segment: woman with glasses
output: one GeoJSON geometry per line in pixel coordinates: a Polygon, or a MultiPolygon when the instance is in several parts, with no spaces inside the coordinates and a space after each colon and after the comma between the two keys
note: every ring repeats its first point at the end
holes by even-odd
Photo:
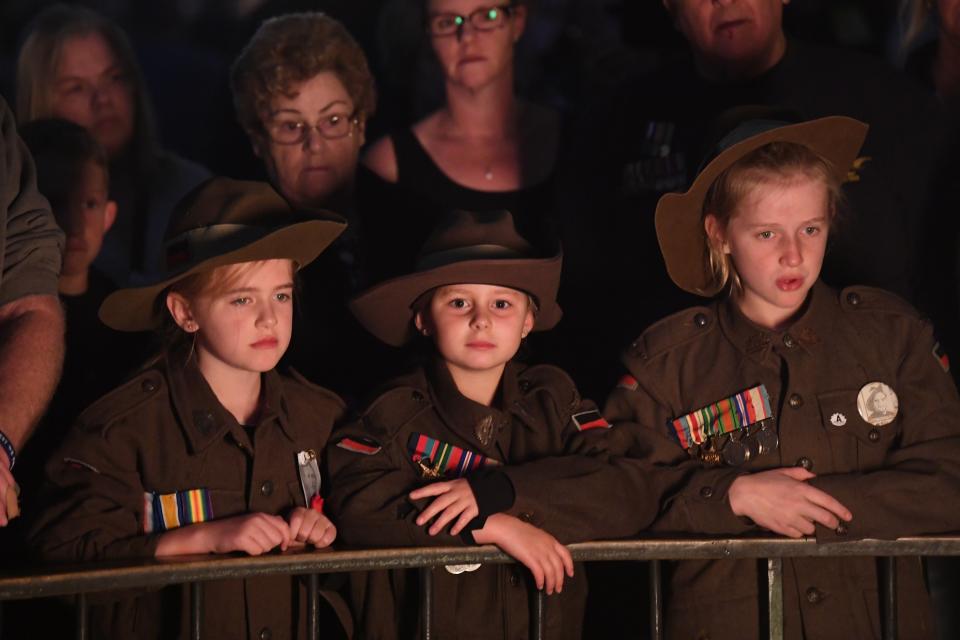
{"type": "Polygon", "coordinates": [[[341,23],[320,12],[303,12],[266,19],[241,52],[231,70],[231,86],[237,116],[275,189],[296,209],[323,217],[329,209],[346,218],[350,226],[320,258],[299,273],[307,306],[299,310],[305,321],[298,323],[285,359],[308,377],[351,399],[382,373],[367,364],[375,358],[389,369],[389,354],[349,314],[345,302],[360,285],[362,258],[354,183],[367,119],[375,109],[375,85],[362,49],[341,23]]]}
{"type": "MultiPolygon", "coordinates": [[[[427,232],[442,210],[455,208],[477,211],[507,209],[514,214],[518,229],[526,236],[538,237],[544,230],[544,217],[551,208],[552,178],[558,148],[559,118],[555,112],[520,99],[515,93],[514,49],[526,26],[528,14],[525,3],[508,0],[424,0],[424,30],[443,75],[445,100],[441,107],[410,127],[374,142],[362,160],[372,171],[414,200],[403,223],[407,228],[427,232]]],[[[411,238],[406,248],[422,245],[423,238],[411,238]]],[[[379,226],[391,225],[391,220],[384,220],[379,226]]],[[[377,255],[391,250],[385,247],[377,255]]]]}
{"type": "Polygon", "coordinates": [[[107,236],[94,264],[118,285],[135,284],[148,279],[160,263],[161,244],[170,212],[177,201],[210,175],[207,169],[162,149],[158,140],[147,89],[131,45],[122,29],[110,20],[87,8],[57,4],[39,13],[28,28],[18,55],[16,74],[18,120],[21,124],[43,118],[63,118],[86,128],[107,153],[109,161],[110,198],[118,203],[118,216],[107,236]]]}
{"type": "Polygon", "coordinates": [[[375,87],[363,52],[341,23],[321,13],[300,13],[287,15],[265,21],[235,61],[231,74],[231,85],[238,118],[249,137],[256,155],[263,161],[270,180],[280,193],[295,206],[311,210],[331,208],[343,213],[352,208],[352,191],[366,120],[375,110],[375,87]]]}

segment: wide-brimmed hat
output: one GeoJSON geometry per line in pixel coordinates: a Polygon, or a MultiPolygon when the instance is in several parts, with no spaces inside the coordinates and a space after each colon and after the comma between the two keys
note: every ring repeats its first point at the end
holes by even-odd
{"type": "Polygon", "coordinates": [[[747,154],[771,142],[788,142],[803,145],[829,161],[834,177],[842,184],[857,157],[867,133],[868,125],[849,117],[831,116],[805,122],[791,123],[775,120],[751,118],[736,124],[717,143],[689,189],[684,193],[669,193],[662,196],[657,205],[655,217],[656,233],[669,276],[681,289],[698,295],[711,296],[719,292],[722,285],[716,282],[710,267],[707,238],[703,222],[704,201],[710,187],[721,173],[747,154]]]}
{"type": "Polygon", "coordinates": [[[454,211],[437,228],[425,243],[419,255],[414,273],[385,281],[356,296],[350,303],[351,310],[363,326],[383,342],[400,347],[413,336],[414,303],[425,293],[437,287],[455,284],[485,284],[502,286],[523,291],[533,296],[538,306],[534,330],[545,330],[555,326],[563,314],[556,300],[560,277],[562,256],[559,250],[548,256],[537,256],[534,247],[517,232],[511,213],[504,211],[481,213],[454,211]]]}
{"type": "Polygon", "coordinates": [[[190,275],[224,265],[271,259],[292,259],[300,269],[315,259],[346,228],[346,221],[335,214],[326,212],[311,214],[310,219],[294,210],[270,185],[261,182],[241,181],[218,177],[207,181],[183,198],[174,209],[166,234],[162,272],[156,281],[143,286],[121,289],[108,296],[101,305],[99,315],[102,321],[112,328],[125,331],[139,331],[159,327],[166,312],[161,296],[171,285],[190,275]]]}

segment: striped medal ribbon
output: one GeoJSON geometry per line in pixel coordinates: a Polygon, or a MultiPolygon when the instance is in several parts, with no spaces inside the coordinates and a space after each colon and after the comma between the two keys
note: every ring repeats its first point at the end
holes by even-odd
{"type": "Polygon", "coordinates": [[[432,471],[434,477],[445,477],[456,478],[463,477],[480,468],[499,465],[498,461],[478,453],[453,445],[449,444],[419,433],[412,433],[408,440],[408,447],[412,460],[420,465],[427,477],[427,470],[432,471]]]}
{"type": "Polygon", "coordinates": [[[742,430],[751,425],[772,417],[769,396],[765,386],[761,384],[672,420],[669,424],[684,449],[689,449],[695,445],[703,445],[711,436],[727,434],[742,430]]]}

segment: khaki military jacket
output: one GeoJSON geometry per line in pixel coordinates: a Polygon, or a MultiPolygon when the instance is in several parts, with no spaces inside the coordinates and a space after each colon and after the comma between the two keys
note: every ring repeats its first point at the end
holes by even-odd
{"type": "MultiPolygon", "coordinates": [[[[551,366],[524,367],[509,362],[504,372],[496,408],[478,404],[460,394],[443,361],[433,361],[429,366],[395,382],[368,406],[357,421],[334,434],[335,445],[327,448],[333,490],[327,504],[340,532],[340,541],[357,547],[466,545],[461,538],[442,533],[432,537],[414,520],[427,501],[415,504],[406,497],[411,490],[433,481],[413,459],[410,439],[425,436],[498,461],[492,472],[508,480],[515,496],[504,511],[547,531],[564,543],[591,539],[634,535],[652,520],[658,503],[648,494],[646,473],[633,461],[618,462],[605,456],[607,434],[611,431],[590,402],[581,399],[568,375],[551,366]],[[628,502],[637,508],[622,509],[628,502]]],[[[455,574],[443,567],[434,569],[434,608],[433,637],[444,639],[493,639],[528,640],[533,590],[525,568],[519,565],[491,565],[455,574]]],[[[399,573],[371,573],[365,586],[355,591],[359,636],[367,638],[407,638],[417,632],[418,594],[415,581],[399,573]]],[[[565,582],[562,594],[546,598],[547,638],[579,638],[586,592],[582,566],[577,568],[575,578],[565,582]]]]}
{"type": "MultiPolygon", "coordinates": [[[[152,498],[205,489],[213,520],[254,512],[285,515],[295,506],[306,506],[298,474],[297,453],[311,448],[319,454],[344,407],[338,397],[297,377],[285,377],[272,370],[262,377],[266,407],[251,436],[218,401],[192,360],[186,367],[171,363],[172,355],[98,401],[82,414],[60,449],[48,462],[45,505],[31,528],[31,542],[47,561],[89,561],[153,557],[160,536],[150,516],[158,510],[152,498]]],[[[296,577],[274,576],[262,578],[205,583],[203,638],[305,638],[305,593],[296,577]]],[[[183,586],[126,598],[95,607],[91,615],[92,637],[129,638],[188,638],[189,590],[183,586]]],[[[190,520],[181,501],[179,518],[182,524],[190,520]]],[[[163,517],[175,517],[169,508],[163,517]]]]}
{"type": "MultiPolygon", "coordinates": [[[[786,466],[801,465],[817,475],[810,483],[838,499],[853,512],[853,521],[833,532],[817,525],[816,540],[825,543],[869,537],[882,538],[960,530],[960,399],[935,345],[931,327],[910,306],[891,294],[867,287],[851,287],[839,293],[818,282],[813,289],[806,310],[786,331],[764,330],[746,319],[729,300],[679,313],[651,326],[622,356],[630,373],[608,399],[604,414],[611,420],[628,419],[645,426],[636,429],[633,453],[649,463],[678,473],[654,527],[655,531],[727,535],[758,531],[748,519],[735,517],[726,498],[729,486],[739,474],[786,466]],[[751,460],[742,468],[704,466],[681,449],[669,421],[759,384],[767,386],[779,436],[779,450],[751,460]],[[885,426],[868,422],[858,411],[859,392],[872,382],[883,382],[895,391],[900,406],[894,420],[885,426]]],[[[880,638],[877,560],[871,558],[833,558],[784,561],[785,638],[880,638]]],[[[759,593],[756,561],[677,562],[672,569],[665,615],[668,638],[755,639],[766,635],[760,613],[767,608],[759,593]]],[[[898,560],[900,638],[931,638],[931,615],[919,558],[898,560]]]]}

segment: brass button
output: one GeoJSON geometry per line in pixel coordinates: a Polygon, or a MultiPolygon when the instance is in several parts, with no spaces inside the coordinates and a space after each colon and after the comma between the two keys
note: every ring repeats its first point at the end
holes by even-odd
{"type": "Polygon", "coordinates": [[[523,512],[519,514],[519,519],[523,521],[524,522],[530,523],[532,521],[533,517],[531,513],[527,512],[523,512]]]}
{"type": "Polygon", "coordinates": [[[259,636],[260,640],[272,640],[272,633],[269,627],[265,627],[260,630],[259,636]]]}
{"type": "Polygon", "coordinates": [[[879,430],[875,429],[871,429],[868,435],[869,440],[874,443],[879,442],[881,438],[881,434],[879,430]]]}
{"type": "Polygon", "coordinates": [[[263,482],[260,488],[260,492],[262,496],[268,497],[273,494],[274,486],[272,481],[268,480],[263,482]]]}
{"type": "Polygon", "coordinates": [[[782,340],[784,345],[788,348],[794,348],[797,343],[795,339],[791,334],[788,333],[784,335],[782,340]]]}
{"type": "Polygon", "coordinates": [[[519,575],[517,569],[513,569],[510,574],[509,581],[512,586],[518,586],[522,583],[519,575]]]}
{"type": "Polygon", "coordinates": [[[798,409],[803,406],[804,401],[801,395],[794,393],[789,398],[789,406],[794,409],[798,409]]]}
{"type": "Polygon", "coordinates": [[[815,587],[811,587],[806,590],[805,594],[807,601],[811,604],[817,604],[823,601],[825,595],[820,590],[815,587]]]}
{"type": "Polygon", "coordinates": [[[702,498],[707,499],[711,498],[713,495],[713,491],[712,487],[705,486],[700,489],[699,493],[702,498]]]}
{"type": "Polygon", "coordinates": [[[151,393],[155,391],[158,386],[156,382],[151,379],[147,379],[142,382],[141,387],[143,391],[147,393],[151,393]]]}
{"type": "Polygon", "coordinates": [[[519,380],[519,385],[520,389],[524,392],[528,392],[531,387],[531,382],[528,380],[521,380],[520,382],[519,380]]]}
{"type": "Polygon", "coordinates": [[[841,536],[845,536],[848,532],[848,528],[847,524],[841,521],[835,530],[836,535],[841,536]]]}
{"type": "Polygon", "coordinates": [[[850,292],[847,296],[848,303],[854,306],[859,305],[861,301],[860,295],[854,292],[850,292]]]}
{"type": "Polygon", "coordinates": [[[423,394],[419,391],[414,390],[411,395],[411,396],[414,401],[421,402],[425,399],[424,398],[423,394]]]}
{"type": "Polygon", "coordinates": [[[696,326],[700,328],[705,327],[708,323],[708,319],[706,315],[702,313],[697,313],[694,317],[693,321],[696,326]]]}
{"type": "Polygon", "coordinates": [[[813,467],[813,461],[809,458],[805,456],[798,458],[796,466],[804,469],[808,471],[811,471],[813,467]]]}

